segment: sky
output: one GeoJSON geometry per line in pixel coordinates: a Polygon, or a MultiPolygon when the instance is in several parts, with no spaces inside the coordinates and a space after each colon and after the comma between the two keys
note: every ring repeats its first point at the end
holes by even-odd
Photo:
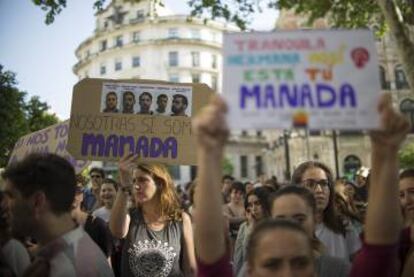
{"type": "MultiPolygon", "coordinates": [[[[0,0],[0,64],[4,66],[4,70],[9,70],[15,73],[19,89],[27,92],[29,97],[37,95],[42,101],[46,101],[50,107],[50,111],[55,114],[62,120],[69,118],[71,101],[72,89],[78,80],[72,70],[73,65],[77,62],[75,51],[79,44],[91,35],[95,27],[95,22],[93,4],[94,0],[68,0],[66,8],[55,18],[55,22],[49,26],[44,23],[45,12],[33,4],[31,0],[0,0]]],[[[276,10],[264,9],[263,13],[254,16],[251,28],[263,31],[272,30],[277,16],[276,10]]],[[[186,4],[187,0],[166,0],[165,4],[173,11],[179,14],[189,14],[189,9],[186,4]]]]}

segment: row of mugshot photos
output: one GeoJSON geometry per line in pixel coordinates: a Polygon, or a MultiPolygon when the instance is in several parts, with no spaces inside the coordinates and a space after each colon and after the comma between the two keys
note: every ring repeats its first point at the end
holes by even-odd
{"type": "Polygon", "coordinates": [[[187,95],[179,93],[174,93],[154,92],[144,91],[139,93],[131,91],[124,91],[120,92],[116,91],[109,91],[102,94],[101,108],[101,112],[106,113],[114,113],[133,114],[150,115],[173,116],[184,116],[186,117],[191,116],[192,107],[191,106],[191,95],[187,95]]]}

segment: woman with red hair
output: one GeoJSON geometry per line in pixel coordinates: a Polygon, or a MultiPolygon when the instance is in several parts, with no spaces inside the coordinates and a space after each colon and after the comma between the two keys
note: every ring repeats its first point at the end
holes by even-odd
{"type": "Polygon", "coordinates": [[[137,156],[130,155],[123,158],[119,164],[121,189],[118,191],[110,219],[110,229],[114,236],[125,239],[122,255],[121,276],[184,276],[190,276],[195,274],[196,265],[191,221],[188,215],[181,210],[179,202],[172,179],[165,167],[159,164],[147,164],[143,163],[136,165],[137,156]],[[132,195],[133,207],[128,211],[128,199],[132,195]]]}

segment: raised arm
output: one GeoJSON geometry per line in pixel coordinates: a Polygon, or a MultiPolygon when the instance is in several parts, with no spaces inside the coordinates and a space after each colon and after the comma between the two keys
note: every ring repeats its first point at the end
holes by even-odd
{"type": "Polygon", "coordinates": [[[354,260],[350,276],[352,277],[375,276],[379,277],[398,276],[397,257],[398,259],[398,244],[399,236],[402,225],[402,217],[399,199],[398,184],[398,172],[399,166],[397,154],[400,146],[404,140],[409,129],[409,125],[406,119],[394,111],[392,107],[391,99],[389,95],[383,95],[379,107],[381,118],[382,131],[371,132],[372,154],[372,161],[371,178],[369,186],[368,201],[368,205],[365,222],[365,235],[363,247],[354,260]]]}
{"type": "Polygon", "coordinates": [[[221,180],[223,151],[228,135],[228,128],[225,121],[226,106],[222,99],[215,97],[207,107],[203,109],[194,121],[193,126],[196,135],[197,145],[198,173],[198,186],[195,195],[195,205],[197,209],[195,216],[195,233],[197,253],[200,261],[206,264],[212,264],[216,262],[225,255],[226,251],[225,239],[223,230],[224,226],[222,211],[221,180]]]}
{"type": "Polygon", "coordinates": [[[118,191],[112,210],[109,223],[109,227],[111,232],[115,237],[120,239],[125,237],[128,232],[130,222],[130,218],[128,214],[128,203],[129,197],[128,192],[130,192],[132,188],[132,169],[136,162],[137,157],[131,154],[124,157],[120,160],[119,165],[120,183],[121,187],[118,191]]]}
{"type": "Polygon", "coordinates": [[[184,212],[183,213],[183,229],[184,247],[183,251],[184,255],[184,268],[185,276],[196,276],[197,271],[196,270],[196,263],[195,252],[193,232],[191,220],[188,214],[184,212]]]}
{"type": "Polygon", "coordinates": [[[371,133],[372,153],[371,159],[372,163],[371,177],[369,190],[368,203],[365,226],[365,240],[368,244],[379,245],[386,245],[395,244],[398,240],[401,228],[402,220],[398,187],[398,174],[399,170],[398,151],[409,130],[409,123],[404,117],[393,110],[392,105],[391,96],[387,94],[381,98],[379,109],[381,118],[382,130],[371,133]]]}

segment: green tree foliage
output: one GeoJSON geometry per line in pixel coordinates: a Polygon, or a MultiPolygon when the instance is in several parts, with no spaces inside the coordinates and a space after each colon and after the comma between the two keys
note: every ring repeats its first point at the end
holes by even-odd
{"type": "Polygon", "coordinates": [[[30,132],[33,132],[54,124],[58,122],[58,118],[53,114],[48,113],[49,107],[46,102],[41,102],[38,96],[33,96],[25,106],[26,115],[28,127],[30,132]]]}
{"type": "Polygon", "coordinates": [[[224,176],[225,175],[233,175],[234,170],[234,166],[230,160],[229,158],[225,157],[223,160],[222,167],[224,176]]]}
{"type": "Polygon", "coordinates": [[[54,115],[48,113],[49,108],[46,103],[40,101],[37,96],[33,96],[27,104],[25,100],[26,93],[19,90],[16,86],[17,85],[16,76],[13,72],[7,71],[0,64],[0,167],[7,165],[8,160],[15,143],[21,136],[49,126],[58,122],[58,118],[54,115]]]}
{"type": "Polygon", "coordinates": [[[250,19],[249,14],[259,12],[265,7],[282,10],[292,10],[297,13],[308,17],[310,24],[319,18],[327,18],[333,27],[351,28],[362,27],[375,27],[376,34],[381,36],[387,29],[394,36],[400,58],[414,94],[414,46],[413,35],[410,29],[414,28],[414,0],[338,0],[334,1],[330,0],[235,0],[231,1],[197,0],[190,0],[189,4],[193,9],[192,16],[203,15],[209,13],[212,18],[218,17],[222,17],[235,23],[244,30],[250,19]]]}
{"type": "Polygon", "coordinates": [[[411,142],[404,147],[403,148],[399,153],[400,167],[403,168],[414,168],[414,141],[411,142]]]}
{"type": "Polygon", "coordinates": [[[23,108],[25,104],[24,100],[26,93],[18,90],[15,86],[16,85],[15,74],[9,71],[4,71],[2,66],[0,64],[0,167],[3,167],[7,164],[8,158],[18,138],[27,133],[28,129],[25,113],[23,108]]]}
{"type": "MultiPolygon", "coordinates": [[[[252,15],[265,9],[276,9],[294,10],[297,14],[302,14],[308,17],[310,23],[319,18],[328,18],[333,27],[351,28],[362,27],[371,27],[375,26],[375,30],[378,35],[383,34],[388,28],[393,35],[397,45],[400,58],[414,94],[414,43],[413,38],[410,38],[410,32],[407,26],[414,28],[414,0],[301,0],[223,0],[219,1],[213,0],[187,0],[188,5],[192,8],[191,16],[208,16],[213,19],[218,18],[223,18],[230,22],[233,22],[243,30],[247,28],[251,22],[252,15]]],[[[66,7],[67,0],[32,0],[34,4],[39,6],[47,12],[45,21],[48,25],[53,22],[55,17],[62,9],[66,7]]],[[[110,2],[105,0],[95,0],[94,6],[98,11],[102,9],[105,3],[110,2]]],[[[163,0],[152,0],[156,4],[162,5],[163,0]]],[[[144,0],[123,0],[127,2],[139,2],[144,0]]]]}
{"type": "MultiPolygon", "coordinates": [[[[374,24],[384,30],[386,23],[385,19],[377,0],[340,0],[336,1],[328,0],[235,0],[221,1],[191,0],[187,3],[193,8],[193,15],[199,15],[203,14],[207,11],[213,18],[218,17],[222,17],[235,23],[242,29],[249,24],[250,17],[243,14],[248,14],[260,12],[265,8],[293,10],[299,14],[305,14],[308,16],[310,25],[315,19],[328,17],[331,21],[334,27],[343,27],[350,28],[370,26],[374,24]],[[233,18],[242,11],[243,16],[237,17],[241,22],[241,24],[233,18]]],[[[414,0],[392,0],[400,9],[403,21],[408,24],[414,25],[414,0]]]]}
{"type": "MultiPolygon", "coordinates": [[[[53,23],[55,19],[55,16],[59,14],[65,7],[66,9],[67,1],[68,0],[32,0],[33,3],[38,6],[44,11],[46,12],[45,21],[46,24],[48,25],[53,23]]],[[[107,0],[95,0],[93,6],[97,11],[101,11],[107,1],[107,0]]],[[[139,2],[143,0],[141,0],[123,0],[126,2],[139,2]]],[[[154,2],[162,5],[162,0],[155,0],[154,2]]],[[[109,3],[111,1],[109,0],[108,0],[109,3]]]]}

